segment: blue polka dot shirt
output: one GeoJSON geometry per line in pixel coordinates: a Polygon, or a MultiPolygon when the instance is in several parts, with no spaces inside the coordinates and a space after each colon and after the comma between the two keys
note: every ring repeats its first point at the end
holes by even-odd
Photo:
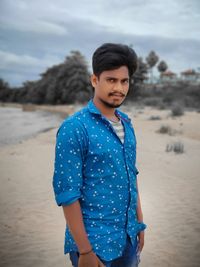
{"type": "MultiPolygon", "coordinates": [[[[104,260],[109,261],[121,256],[126,243],[127,233],[133,242],[139,232],[144,230],[146,226],[143,222],[138,222],[136,210],[137,206],[137,187],[136,182],[138,171],[135,165],[136,161],[136,140],[134,130],[130,120],[127,115],[116,109],[116,115],[120,118],[123,125],[125,135],[123,144],[114,130],[111,124],[101,113],[94,104],[91,99],[87,106],[66,119],[61,125],[57,132],[55,152],[55,157],[53,181],[53,186],[56,202],[58,206],[67,205],[79,200],[81,206],[84,223],[89,240],[93,248],[94,252],[104,260]]],[[[78,251],[78,249],[67,225],[66,224],[64,251],[65,254],[71,251],[78,251]]]]}

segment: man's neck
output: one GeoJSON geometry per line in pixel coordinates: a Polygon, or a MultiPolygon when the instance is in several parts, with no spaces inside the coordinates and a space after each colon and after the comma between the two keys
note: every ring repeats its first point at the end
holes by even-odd
{"type": "Polygon", "coordinates": [[[116,108],[114,108],[108,107],[101,102],[97,101],[98,100],[93,99],[93,101],[96,107],[100,110],[101,114],[107,118],[107,119],[115,121],[119,121],[119,120],[115,113],[116,108]]]}

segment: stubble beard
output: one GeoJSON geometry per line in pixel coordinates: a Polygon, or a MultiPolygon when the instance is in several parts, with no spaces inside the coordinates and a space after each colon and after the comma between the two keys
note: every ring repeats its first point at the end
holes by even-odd
{"type": "Polygon", "coordinates": [[[110,103],[100,98],[100,100],[104,105],[105,106],[109,108],[116,108],[120,107],[123,103],[125,99],[124,98],[122,102],[118,104],[110,103]]]}

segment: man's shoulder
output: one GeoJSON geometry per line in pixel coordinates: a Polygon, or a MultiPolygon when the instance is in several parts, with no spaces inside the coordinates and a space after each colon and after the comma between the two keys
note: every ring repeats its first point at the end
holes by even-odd
{"type": "Polygon", "coordinates": [[[84,126],[83,128],[85,118],[88,116],[87,106],[86,106],[74,113],[69,116],[63,120],[58,130],[58,132],[65,130],[70,131],[75,131],[80,130],[84,131],[84,126]]]}
{"type": "Polygon", "coordinates": [[[87,106],[84,107],[74,113],[70,115],[66,118],[64,119],[63,123],[70,123],[70,124],[72,123],[79,124],[78,122],[83,120],[87,115],[88,111],[87,106]]]}

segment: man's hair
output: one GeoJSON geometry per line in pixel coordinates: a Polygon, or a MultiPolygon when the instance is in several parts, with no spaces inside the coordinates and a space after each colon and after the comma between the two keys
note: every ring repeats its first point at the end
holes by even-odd
{"type": "Polygon", "coordinates": [[[92,60],[93,73],[98,77],[99,77],[102,72],[108,70],[113,70],[118,68],[122,66],[127,66],[129,73],[130,78],[136,70],[137,68],[137,56],[134,50],[130,47],[126,45],[121,44],[109,43],[105,43],[98,48],[97,48],[93,55],[92,60]]]}

